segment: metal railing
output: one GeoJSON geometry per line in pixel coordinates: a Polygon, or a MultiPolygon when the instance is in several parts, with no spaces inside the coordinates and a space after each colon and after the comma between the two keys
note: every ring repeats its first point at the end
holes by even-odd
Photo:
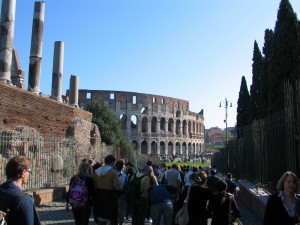
{"type": "Polygon", "coordinates": [[[2,183],[6,180],[5,169],[6,164],[11,157],[18,155],[23,155],[29,158],[31,162],[32,173],[28,182],[24,187],[25,190],[68,184],[71,178],[77,171],[81,159],[94,157],[97,161],[101,161],[102,157],[101,150],[101,143],[95,141],[93,146],[91,147],[91,142],[90,137],[60,138],[53,134],[45,134],[41,135],[36,133],[28,132],[6,131],[0,133],[0,182],[2,183]]]}

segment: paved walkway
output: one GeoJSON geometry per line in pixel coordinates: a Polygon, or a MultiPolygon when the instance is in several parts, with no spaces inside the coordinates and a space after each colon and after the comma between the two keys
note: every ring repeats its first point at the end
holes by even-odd
{"type": "MultiPolygon", "coordinates": [[[[72,215],[72,211],[66,212],[65,209],[65,202],[63,201],[57,201],[59,202],[55,202],[44,204],[38,207],[37,208],[38,213],[42,222],[42,225],[52,224],[59,225],[73,225],[74,223],[73,217],[72,215]]],[[[240,208],[242,216],[240,219],[243,224],[244,225],[262,225],[262,221],[261,221],[246,207],[242,204],[238,202],[238,204],[240,208]]],[[[94,225],[93,218],[90,218],[90,221],[89,225],[94,225]]],[[[129,221],[124,221],[126,222],[122,225],[129,225],[132,223],[129,221]]],[[[146,225],[150,225],[150,223],[146,223],[146,225]]]]}

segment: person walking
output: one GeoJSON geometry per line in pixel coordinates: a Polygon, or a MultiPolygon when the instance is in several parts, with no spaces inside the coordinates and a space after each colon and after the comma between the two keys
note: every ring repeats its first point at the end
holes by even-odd
{"type": "Polygon", "coordinates": [[[154,186],[150,187],[148,191],[148,196],[149,202],[151,206],[151,210],[152,224],[155,225],[160,225],[162,220],[164,225],[170,225],[172,224],[173,204],[173,194],[177,193],[177,189],[173,186],[169,185],[165,185],[161,184],[163,185],[154,186]]]}
{"type": "Polygon", "coordinates": [[[72,208],[73,215],[76,225],[88,225],[91,212],[93,204],[95,200],[94,182],[91,176],[93,170],[90,164],[86,162],[82,162],[79,166],[77,174],[71,178],[69,189],[67,193],[66,201],[66,211],[69,211],[69,204],[71,204],[72,208]]]}
{"type": "Polygon", "coordinates": [[[239,190],[239,188],[233,179],[232,174],[233,173],[227,173],[226,184],[227,182],[227,192],[232,194],[236,197],[239,190]]]}
{"type": "Polygon", "coordinates": [[[117,225],[118,221],[118,194],[121,189],[121,187],[118,176],[118,172],[114,168],[116,159],[113,155],[109,155],[104,158],[105,165],[101,167],[96,170],[93,176],[94,181],[96,190],[96,201],[94,205],[94,218],[96,223],[105,225],[109,223],[112,225],[117,225]]]}
{"type": "Polygon", "coordinates": [[[190,187],[188,206],[189,217],[189,221],[188,225],[207,225],[207,219],[208,219],[206,207],[208,202],[212,197],[212,192],[207,188],[202,185],[206,182],[206,178],[202,180],[200,174],[198,173],[193,173],[189,176],[190,182],[189,180],[190,185],[186,186],[185,187],[182,194],[180,196],[178,203],[178,208],[181,208],[187,196],[188,190],[190,187]]]}
{"type": "Polygon", "coordinates": [[[126,174],[123,171],[124,165],[124,161],[122,160],[118,160],[115,165],[116,169],[118,172],[119,181],[121,186],[121,190],[119,191],[118,204],[118,224],[121,225],[125,222],[124,221],[126,202],[125,190],[127,183],[128,183],[126,174]]]}
{"type": "Polygon", "coordinates": [[[231,194],[226,192],[227,186],[227,184],[225,180],[219,179],[216,183],[216,188],[217,192],[212,198],[209,202],[207,212],[208,210],[208,217],[211,217],[212,219],[211,225],[226,225],[231,224],[234,217],[240,217],[240,211],[236,203],[234,196],[231,194]]]}
{"type": "Polygon", "coordinates": [[[29,159],[23,156],[15,156],[8,161],[6,165],[5,171],[7,179],[4,183],[0,185],[0,210],[7,213],[6,220],[7,224],[12,225],[41,225],[40,220],[35,208],[32,197],[27,194],[22,192],[22,185],[27,183],[31,172],[29,159]]]}
{"type": "Polygon", "coordinates": [[[133,176],[131,180],[129,182],[129,187],[128,194],[131,193],[129,197],[131,198],[132,219],[132,224],[135,225],[144,225],[147,211],[147,200],[148,194],[147,192],[150,186],[150,181],[149,174],[151,170],[150,166],[145,166],[142,170],[142,171],[134,175],[133,176]],[[138,180],[140,181],[134,185],[134,186],[139,185],[139,188],[135,189],[134,193],[133,194],[133,190],[129,190],[134,187],[130,184],[134,183],[138,180]],[[133,198],[133,195],[137,195],[135,196],[133,198]]]}
{"type": "Polygon", "coordinates": [[[282,175],[277,184],[276,187],[278,191],[271,195],[268,200],[266,205],[263,225],[281,225],[283,224],[288,225],[293,225],[299,222],[297,215],[298,210],[300,207],[300,199],[298,195],[295,194],[299,192],[299,180],[295,174],[291,171],[287,171],[282,175]]]}

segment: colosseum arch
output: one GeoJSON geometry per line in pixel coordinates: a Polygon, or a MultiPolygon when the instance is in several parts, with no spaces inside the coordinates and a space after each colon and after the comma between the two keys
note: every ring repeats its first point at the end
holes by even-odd
{"type": "Polygon", "coordinates": [[[132,115],[131,118],[131,128],[133,129],[137,129],[137,127],[138,117],[136,115],[132,115]]]}
{"type": "Polygon", "coordinates": [[[151,132],[153,133],[157,132],[157,118],[155,117],[153,117],[151,121],[151,132]]]}
{"type": "Polygon", "coordinates": [[[158,154],[158,150],[157,147],[158,149],[157,144],[154,140],[151,144],[151,154],[157,155],[158,154]]]}
{"type": "Polygon", "coordinates": [[[169,118],[168,123],[168,132],[172,132],[173,134],[174,130],[174,120],[171,118],[169,118]]]}
{"type": "Polygon", "coordinates": [[[187,156],[187,147],[186,142],[183,142],[182,147],[182,154],[183,156],[187,156]]]}
{"type": "Polygon", "coordinates": [[[122,130],[123,129],[127,129],[127,116],[125,114],[121,114],[120,116],[120,120],[119,121],[121,125],[122,130]]]}
{"type": "Polygon", "coordinates": [[[163,116],[160,121],[160,130],[165,132],[166,130],[166,120],[163,116]]]}
{"type": "Polygon", "coordinates": [[[152,153],[151,146],[154,141],[157,146],[157,153],[161,155],[169,155],[173,156],[176,152],[176,142],[181,143],[181,153],[189,154],[189,143],[200,143],[196,149],[196,153],[201,154],[201,143],[204,143],[204,118],[202,114],[189,111],[189,101],[169,97],[150,94],[131,92],[96,90],[87,90],[81,89],[79,92],[78,104],[84,107],[89,103],[91,99],[96,100],[110,108],[122,126],[125,138],[128,140],[135,141],[138,154],[148,154],[152,153]],[[198,130],[194,127],[196,122],[198,125],[198,130]],[[109,98],[112,94],[115,98],[109,98]]]}
{"type": "Polygon", "coordinates": [[[175,153],[177,156],[181,155],[181,151],[180,153],[181,149],[181,146],[179,142],[176,142],[176,149],[175,153]]]}
{"type": "Polygon", "coordinates": [[[140,112],[142,113],[140,114],[148,114],[148,108],[146,107],[142,107],[140,112]]]}
{"type": "Polygon", "coordinates": [[[181,123],[179,119],[177,119],[176,122],[176,134],[179,135],[180,133],[180,123],[181,123]]]}
{"type": "Polygon", "coordinates": [[[142,119],[142,132],[147,132],[148,130],[148,119],[145,115],[142,119]]]}
{"type": "Polygon", "coordinates": [[[174,143],[170,142],[168,144],[168,153],[167,154],[171,156],[172,154],[173,156],[173,144],[174,143]]]}
{"type": "Polygon", "coordinates": [[[148,154],[148,145],[146,140],[144,140],[141,144],[141,154],[148,154]]]}
{"type": "Polygon", "coordinates": [[[138,145],[137,141],[132,141],[132,146],[134,151],[137,151],[138,149],[138,145]]]}
{"type": "Polygon", "coordinates": [[[187,135],[187,121],[185,120],[183,120],[182,129],[182,133],[183,135],[187,135]]]}
{"type": "Polygon", "coordinates": [[[188,145],[188,156],[190,157],[192,154],[192,144],[190,142],[188,145]]]}
{"type": "Polygon", "coordinates": [[[165,156],[166,154],[166,149],[165,142],[161,141],[160,144],[160,155],[165,156]]]}

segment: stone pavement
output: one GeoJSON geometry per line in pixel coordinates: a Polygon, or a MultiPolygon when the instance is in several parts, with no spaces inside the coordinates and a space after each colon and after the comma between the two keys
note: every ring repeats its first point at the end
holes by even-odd
{"type": "MultiPolygon", "coordinates": [[[[74,223],[73,217],[72,215],[72,211],[66,212],[65,209],[65,202],[63,201],[56,201],[58,202],[54,202],[41,205],[37,207],[37,210],[41,220],[42,224],[43,225],[51,224],[60,225],[73,225],[74,223]]],[[[262,221],[259,220],[249,209],[239,202],[238,201],[238,205],[240,208],[242,216],[240,219],[243,225],[262,225],[262,221]]],[[[92,217],[90,219],[89,225],[93,225],[95,224],[92,217]]],[[[126,222],[122,225],[129,225],[132,223],[129,221],[124,221],[126,222]]],[[[152,225],[149,223],[144,223],[147,225],[152,225]]]]}

